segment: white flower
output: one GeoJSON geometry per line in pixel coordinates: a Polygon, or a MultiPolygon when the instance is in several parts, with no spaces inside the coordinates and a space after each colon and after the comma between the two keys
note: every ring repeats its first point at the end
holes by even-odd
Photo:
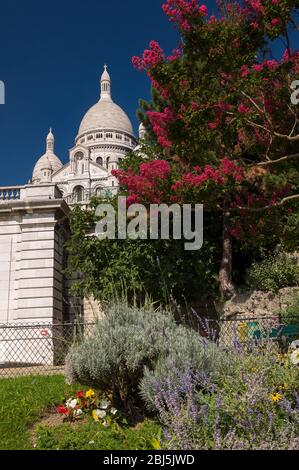
{"type": "Polygon", "coordinates": [[[75,408],[77,405],[77,399],[73,399],[70,403],[70,408],[75,409],[75,408]]]}
{"type": "Polygon", "coordinates": [[[83,413],[84,412],[80,409],[76,410],[75,410],[74,414],[76,415],[74,416],[81,416],[83,413]]]}
{"type": "Polygon", "coordinates": [[[296,349],[291,355],[291,361],[294,365],[298,365],[299,363],[299,349],[296,349]]]}
{"type": "Polygon", "coordinates": [[[111,410],[110,409],[112,415],[116,415],[116,414],[118,411],[116,408],[112,407],[111,410]]]}
{"type": "Polygon", "coordinates": [[[95,444],[95,441],[91,440],[91,442],[90,440],[88,444],[90,445],[95,444]]]}
{"type": "Polygon", "coordinates": [[[97,415],[99,419],[104,419],[102,418],[106,417],[106,412],[102,410],[96,410],[96,415],[97,415]]]}
{"type": "Polygon", "coordinates": [[[290,346],[290,348],[294,350],[298,348],[299,348],[299,340],[295,340],[297,341],[293,341],[290,346]]]}
{"type": "Polygon", "coordinates": [[[106,429],[108,426],[108,425],[106,421],[104,419],[103,424],[103,425],[106,429]]]}
{"type": "Polygon", "coordinates": [[[66,403],[66,405],[68,408],[75,409],[75,407],[76,407],[78,403],[77,404],[77,399],[69,399],[66,403]]]}
{"type": "Polygon", "coordinates": [[[100,408],[103,410],[107,410],[109,405],[109,402],[106,400],[102,400],[100,403],[100,408]]]}

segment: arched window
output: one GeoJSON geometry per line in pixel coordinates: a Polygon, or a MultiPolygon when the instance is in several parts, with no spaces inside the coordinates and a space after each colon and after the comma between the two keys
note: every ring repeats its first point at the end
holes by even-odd
{"type": "Polygon", "coordinates": [[[102,157],[98,157],[96,160],[96,162],[98,165],[103,166],[103,158],[102,157]]]}
{"type": "Polygon", "coordinates": [[[81,165],[80,167],[80,162],[82,162],[84,158],[84,156],[83,152],[78,152],[74,155],[75,167],[75,171],[76,173],[80,173],[81,165]]]}
{"type": "Polygon", "coordinates": [[[83,152],[77,152],[74,157],[74,158],[76,161],[83,160],[84,156],[83,152]]]}
{"type": "Polygon", "coordinates": [[[78,186],[74,188],[73,193],[73,199],[75,203],[79,203],[84,201],[84,188],[82,186],[78,186]]]}
{"type": "Polygon", "coordinates": [[[110,161],[110,157],[107,157],[106,161],[106,165],[107,169],[108,169],[110,161]]]}
{"type": "Polygon", "coordinates": [[[103,194],[103,189],[102,187],[99,187],[95,188],[95,193],[97,197],[101,197],[103,194]]]}

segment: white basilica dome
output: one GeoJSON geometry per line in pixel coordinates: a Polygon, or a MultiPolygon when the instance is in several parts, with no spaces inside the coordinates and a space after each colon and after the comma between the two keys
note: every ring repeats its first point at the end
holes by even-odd
{"type": "Polygon", "coordinates": [[[129,118],[125,112],[117,105],[112,101],[101,100],[89,110],[84,117],[81,123],[79,131],[79,135],[85,134],[85,133],[99,129],[114,129],[128,133],[132,135],[133,133],[133,128],[129,118]]]}
{"type": "Polygon", "coordinates": [[[59,158],[55,155],[54,150],[54,136],[51,129],[47,137],[46,146],[46,153],[41,157],[39,159],[34,167],[32,179],[33,183],[40,182],[44,180],[48,179],[48,174],[43,172],[51,171],[50,172],[51,175],[62,168],[63,165],[59,158]]]}
{"type": "Polygon", "coordinates": [[[79,130],[78,137],[89,132],[102,129],[117,130],[134,136],[133,127],[129,118],[125,112],[118,105],[114,103],[111,97],[111,80],[106,66],[101,78],[101,97],[98,103],[91,107],[82,120],[79,130]]]}

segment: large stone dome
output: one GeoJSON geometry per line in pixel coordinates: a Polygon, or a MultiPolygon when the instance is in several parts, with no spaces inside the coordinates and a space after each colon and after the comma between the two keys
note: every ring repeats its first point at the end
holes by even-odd
{"type": "Polygon", "coordinates": [[[101,97],[98,103],[91,107],[84,117],[81,123],[78,136],[97,130],[105,129],[116,130],[127,133],[134,136],[133,128],[129,118],[125,112],[123,111],[121,107],[114,103],[111,97],[111,80],[106,65],[101,78],[101,97]]]}
{"type": "Polygon", "coordinates": [[[129,118],[125,112],[116,104],[112,101],[106,100],[101,100],[91,108],[89,110],[85,115],[81,123],[79,131],[79,135],[92,131],[99,129],[113,129],[125,132],[133,135],[133,128],[129,118]]]}

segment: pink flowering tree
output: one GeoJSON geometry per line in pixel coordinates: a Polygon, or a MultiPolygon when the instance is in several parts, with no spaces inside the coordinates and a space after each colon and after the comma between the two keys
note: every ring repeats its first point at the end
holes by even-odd
{"type": "Polygon", "coordinates": [[[291,83],[299,77],[299,54],[292,43],[296,28],[296,18],[299,0],[271,0],[219,1],[217,16],[210,15],[207,7],[196,0],[167,0],[163,7],[165,14],[180,32],[181,42],[171,55],[167,56],[156,41],[152,41],[142,56],[133,58],[133,66],[149,76],[153,88],[158,92],[165,105],[160,109],[147,110],[147,119],[156,139],[159,156],[134,166],[116,172],[122,186],[128,192],[129,202],[156,202],[203,203],[206,213],[218,213],[222,224],[222,260],[219,269],[220,290],[223,297],[231,297],[235,291],[232,279],[232,248],[234,240],[246,242],[277,233],[283,229],[281,223],[288,214],[298,213],[299,191],[299,106],[291,103],[291,83]],[[282,44],[283,53],[276,53],[282,44]]]}

